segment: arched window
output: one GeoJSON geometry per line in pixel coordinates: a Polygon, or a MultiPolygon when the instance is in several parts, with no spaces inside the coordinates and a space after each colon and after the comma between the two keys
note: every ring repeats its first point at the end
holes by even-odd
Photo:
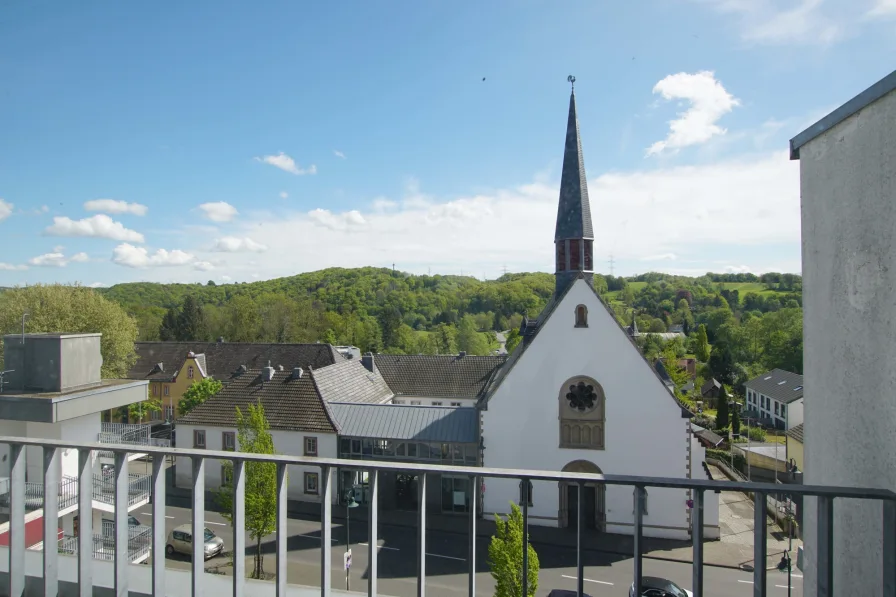
{"type": "Polygon", "coordinates": [[[561,388],[558,397],[558,416],[560,427],[560,448],[601,450],[605,449],[605,395],[602,386],[593,379],[586,377],[575,377],[566,381],[561,388]]]}
{"type": "Polygon", "coordinates": [[[519,504],[521,505],[525,502],[529,507],[533,507],[533,484],[531,480],[521,480],[519,485],[520,493],[519,504]]]}
{"type": "Polygon", "coordinates": [[[575,327],[588,327],[587,318],[587,309],[585,305],[577,305],[575,312],[575,327]]]}
{"type": "Polygon", "coordinates": [[[194,377],[194,370],[192,366],[189,366],[188,369],[188,378],[191,379],[194,377]]]}

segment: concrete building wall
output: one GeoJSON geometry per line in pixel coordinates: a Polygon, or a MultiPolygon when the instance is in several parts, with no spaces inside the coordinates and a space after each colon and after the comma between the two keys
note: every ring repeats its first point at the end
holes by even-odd
{"type": "MultiPolygon", "coordinates": [[[[689,471],[689,435],[687,419],[681,418],[681,409],[667,389],[584,280],[577,280],[501,384],[483,413],[484,459],[487,467],[560,471],[572,462],[583,460],[596,465],[603,473],[687,478],[689,471]],[[579,376],[591,377],[602,386],[605,396],[604,449],[560,449],[560,394],[566,381],[579,376]],[[576,306],[585,305],[588,311],[588,327],[575,327],[576,306]]],[[[648,490],[647,514],[643,518],[646,536],[689,538],[688,495],[685,490],[652,488],[648,490]]],[[[606,488],[606,531],[631,534],[633,521],[633,490],[630,486],[606,488]]],[[[560,525],[561,493],[557,483],[534,482],[530,524],[553,526],[560,525]]],[[[520,496],[519,483],[514,480],[489,479],[486,483],[484,510],[491,513],[507,513],[520,496]]]]}
{"type": "Polygon", "coordinates": [[[786,450],[788,462],[792,459],[800,471],[804,471],[804,447],[802,443],[790,437],[787,437],[786,450]]]}
{"type": "MultiPolygon", "coordinates": [[[[896,277],[896,91],[892,91],[805,144],[799,150],[802,205],[802,239],[804,307],[804,387],[811,400],[805,414],[804,438],[813,448],[805,453],[804,483],[896,488],[896,458],[887,448],[896,436],[896,379],[891,363],[896,362],[896,325],[892,295],[896,277]]],[[[881,563],[881,507],[880,503],[836,500],[834,514],[834,594],[880,595],[881,563]]],[[[814,498],[805,500],[806,595],[815,595],[816,507],[814,498]]]]}
{"type": "Polygon", "coordinates": [[[4,350],[5,368],[14,370],[6,379],[10,390],[23,389],[53,392],[80,387],[99,382],[101,378],[102,357],[100,347],[101,334],[26,334],[23,341],[22,335],[4,335],[4,350]]]}
{"type": "MultiPolygon", "coordinates": [[[[704,492],[704,527],[703,534],[704,538],[714,540],[720,538],[719,515],[719,494],[714,492],[704,492]]],[[[703,468],[706,457],[706,448],[700,444],[699,438],[691,434],[691,469],[693,478],[700,479],[708,478],[703,468]]]]}

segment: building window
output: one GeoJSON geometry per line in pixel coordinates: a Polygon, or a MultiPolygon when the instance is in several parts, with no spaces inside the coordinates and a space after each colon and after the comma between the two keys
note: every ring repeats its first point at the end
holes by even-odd
{"type": "Polygon", "coordinates": [[[460,402],[452,402],[451,401],[450,406],[454,407],[458,407],[462,406],[462,403],[460,402]]]}
{"type": "Polygon", "coordinates": [[[434,406],[442,406],[444,402],[440,401],[432,401],[431,405],[434,406]]]}
{"type": "Polygon", "coordinates": [[[412,405],[421,405],[421,401],[419,400],[411,400],[410,403],[412,405]]]}
{"type": "Polygon", "coordinates": [[[158,387],[156,384],[152,384],[152,394],[153,396],[157,396],[158,394],[158,387]]]}
{"type": "Polygon", "coordinates": [[[780,407],[780,414],[782,418],[785,418],[786,416],[786,406],[782,404],[780,407]]]}
{"type": "Polygon", "coordinates": [[[318,451],[317,438],[313,437],[304,437],[304,456],[318,456],[318,451]]]}
{"type": "Polygon", "coordinates": [[[604,450],[605,405],[606,399],[602,386],[593,379],[582,377],[576,377],[565,382],[559,391],[558,400],[560,431],[560,448],[572,449],[604,450]]]}
{"type": "Polygon", "coordinates": [[[592,263],[593,251],[593,240],[584,240],[584,271],[592,271],[593,269],[592,263]]]}
{"type": "Polygon", "coordinates": [[[223,450],[228,451],[235,451],[235,432],[222,432],[222,446],[223,450]]]}
{"type": "Polygon", "coordinates": [[[165,406],[164,410],[165,414],[165,420],[170,421],[174,420],[174,407],[169,405],[170,406],[165,406]]]}
{"type": "Polygon", "coordinates": [[[188,369],[188,377],[189,379],[193,379],[194,375],[194,370],[193,366],[189,366],[188,369]]]}
{"type": "Polygon", "coordinates": [[[556,271],[560,272],[566,270],[566,241],[560,240],[562,241],[557,242],[557,252],[556,271]]]}
{"type": "Polygon", "coordinates": [[[307,494],[318,494],[318,473],[314,473],[304,472],[304,492],[307,494]]]}
{"type": "Polygon", "coordinates": [[[587,320],[587,309],[585,305],[577,305],[575,312],[575,327],[588,327],[587,320]]]}
{"type": "Polygon", "coordinates": [[[393,404],[404,404],[404,401],[402,400],[395,400],[394,399],[393,404]]]}
{"type": "Polygon", "coordinates": [[[519,483],[520,495],[519,504],[521,505],[525,502],[529,507],[533,507],[533,485],[532,481],[528,480],[524,480],[519,483]]]}
{"type": "Polygon", "coordinates": [[[779,413],[779,406],[777,402],[775,402],[774,407],[774,411],[775,415],[778,415],[779,413]]]}
{"type": "Polygon", "coordinates": [[[165,385],[164,388],[164,396],[169,396],[169,386],[165,385]]]}
{"type": "Polygon", "coordinates": [[[194,430],[194,448],[202,448],[202,449],[206,448],[206,435],[204,430],[194,430]]]}
{"type": "Polygon", "coordinates": [[[569,242],[570,270],[575,271],[579,270],[581,266],[581,247],[579,239],[571,239],[569,242]]]}

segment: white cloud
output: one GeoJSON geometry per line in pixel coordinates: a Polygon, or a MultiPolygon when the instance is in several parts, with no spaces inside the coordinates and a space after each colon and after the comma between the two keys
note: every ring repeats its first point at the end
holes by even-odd
{"type": "Polygon", "coordinates": [[[73,220],[67,217],[54,217],[54,224],[45,229],[45,234],[54,236],[103,238],[115,240],[140,243],[144,242],[144,236],[140,233],[126,228],[119,222],[114,221],[108,216],[104,214],[97,215],[79,220],[73,220]]]}
{"type": "Polygon", "coordinates": [[[85,262],[89,261],[89,256],[83,252],[79,252],[71,257],[70,260],[72,262],[85,262]]]}
{"type": "Polygon", "coordinates": [[[57,245],[56,247],[55,245],[52,252],[57,253],[62,253],[64,250],[64,246],[60,245],[57,245]]]}
{"type": "Polygon", "coordinates": [[[866,15],[868,17],[885,17],[896,16],[896,0],[878,0],[872,8],[866,15]]]}
{"type": "Polygon", "coordinates": [[[395,201],[380,197],[374,200],[372,204],[373,210],[379,212],[388,211],[397,208],[399,204],[395,201]]]}
{"type": "Polygon", "coordinates": [[[788,0],[784,2],[780,0],[702,0],[713,5],[720,12],[738,15],[742,38],[747,41],[771,45],[828,45],[840,39],[844,34],[844,26],[854,14],[851,1],[824,6],[824,0],[788,0]]]}
{"type": "Polygon", "coordinates": [[[85,202],[83,208],[88,211],[100,211],[115,214],[130,214],[138,216],[145,216],[148,210],[147,206],[136,203],[129,203],[124,201],[111,199],[98,199],[85,202]]]}
{"type": "Polygon", "coordinates": [[[728,265],[723,268],[724,273],[751,273],[753,269],[748,266],[744,265],[728,265]]]}
{"type": "Polygon", "coordinates": [[[93,288],[103,288],[109,286],[105,283],[99,282],[96,282],[89,284],[88,287],[93,288]]]}
{"type": "Polygon", "coordinates": [[[342,159],[346,159],[346,157],[344,153],[338,150],[334,150],[333,152],[335,156],[342,159]]]}
{"type": "Polygon", "coordinates": [[[670,131],[666,139],[654,143],[647,151],[648,155],[658,154],[666,150],[674,150],[703,143],[718,135],[723,135],[727,131],[716,124],[721,117],[739,105],[739,101],[724,88],[711,71],[702,71],[692,74],[682,72],[667,76],[655,85],[653,92],[661,94],[665,100],[679,99],[689,103],[688,109],[678,114],[678,118],[670,122],[670,131]]]}
{"type": "Polygon", "coordinates": [[[14,205],[5,201],[0,197],[0,222],[9,216],[13,213],[14,205]]]}
{"type": "Polygon", "coordinates": [[[642,261],[665,261],[676,260],[677,256],[673,253],[664,253],[660,254],[647,256],[641,258],[642,261]]]}
{"type": "Polygon", "coordinates": [[[17,265],[1,262],[0,263],[0,271],[23,271],[28,269],[28,266],[24,265],[17,265]]]}
{"type": "Polygon", "coordinates": [[[261,157],[256,157],[255,160],[261,162],[274,166],[282,170],[295,175],[316,174],[316,166],[313,164],[307,168],[303,168],[297,165],[294,159],[281,151],[278,155],[269,155],[261,157]]]}
{"type": "Polygon", "coordinates": [[[238,213],[235,207],[226,202],[219,201],[206,203],[199,205],[199,209],[203,212],[203,216],[208,219],[215,222],[227,222],[233,219],[238,213]]]}
{"type": "Polygon", "coordinates": [[[287,192],[286,191],[282,191],[279,193],[279,197],[282,199],[287,199],[289,196],[287,192]]]}
{"type": "Polygon", "coordinates": [[[215,269],[215,266],[211,263],[207,261],[201,261],[194,263],[193,268],[198,271],[210,271],[215,269]]]}
{"type": "Polygon", "coordinates": [[[233,279],[229,276],[227,275],[223,275],[219,277],[222,281],[227,282],[231,281],[233,279]]]}
{"type": "Polygon", "coordinates": [[[326,209],[318,208],[307,213],[308,217],[314,222],[323,227],[333,230],[343,230],[343,231],[360,228],[366,224],[366,220],[358,210],[353,210],[346,212],[335,214],[326,209]]]}
{"type": "Polygon", "coordinates": [[[141,268],[171,266],[179,266],[188,264],[194,260],[194,256],[178,249],[170,251],[159,249],[151,255],[145,247],[136,247],[127,243],[122,243],[114,248],[112,262],[126,267],[141,268]]]}
{"type": "Polygon", "coordinates": [[[62,253],[48,253],[34,257],[29,260],[29,265],[40,267],[65,267],[68,263],[68,261],[62,253]]]}
{"type": "Polygon", "coordinates": [[[215,240],[214,251],[225,252],[263,252],[267,250],[267,246],[259,243],[247,237],[237,237],[229,236],[215,240]]]}

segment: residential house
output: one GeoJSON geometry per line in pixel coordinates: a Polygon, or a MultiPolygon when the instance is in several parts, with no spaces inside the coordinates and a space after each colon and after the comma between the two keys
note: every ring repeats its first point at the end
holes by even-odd
{"type": "MultiPolygon", "coordinates": [[[[100,334],[54,334],[4,335],[4,372],[0,395],[0,436],[38,438],[90,443],[120,443],[121,435],[101,422],[100,413],[145,399],[147,382],[130,380],[102,380],[101,374],[100,334]]],[[[37,447],[29,447],[24,450],[26,490],[26,536],[28,545],[39,549],[40,530],[44,515],[45,467],[58,492],[58,511],[47,515],[58,517],[60,548],[69,552],[77,547],[75,540],[85,516],[90,518],[94,535],[94,557],[109,559],[113,552],[111,541],[113,535],[114,483],[117,472],[113,454],[93,451],[88,474],[94,475],[91,512],[80,512],[78,498],[78,479],[81,473],[78,450],[60,450],[49,465],[43,451],[37,447]]],[[[1,537],[8,532],[11,462],[10,448],[0,444],[0,543],[9,540],[1,537]]],[[[130,491],[129,512],[145,506],[150,498],[149,476],[136,471],[128,474],[130,491]]],[[[149,558],[149,528],[137,525],[129,529],[134,547],[131,551],[133,562],[149,558]]],[[[133,454],[130,461],[140,458],[141,454],[133,454]]]]}
{"type": "Polygon", "coordinates": [[[760,423],[778,429],[787,430],[803,422],[803,376],[779,369],[775,369],[748,381],[745,385],[746,395],[746,416],[758,419],[760,423]]]}
{"type": "MultiPolygon", "coordinates": [[[[149,381],[148,396],[161,401],[163,410],[153,415],[152,420],[174,422],[178,418],[177,407],[183,394],[193,382],[210,376],[226,385],[232,379],[251,369],[259,369],[270,364],[276,369],[291,370],[295,367],[318,369],[346,359],[335,347],[328,344],[229,343],[220,338],[217,342],[136,342],[135,347],[138,359],[128,372],[128,378],[149,381]]],[[[106,420],[112,420],[116,413],[107,413],[106,420]]]]}

